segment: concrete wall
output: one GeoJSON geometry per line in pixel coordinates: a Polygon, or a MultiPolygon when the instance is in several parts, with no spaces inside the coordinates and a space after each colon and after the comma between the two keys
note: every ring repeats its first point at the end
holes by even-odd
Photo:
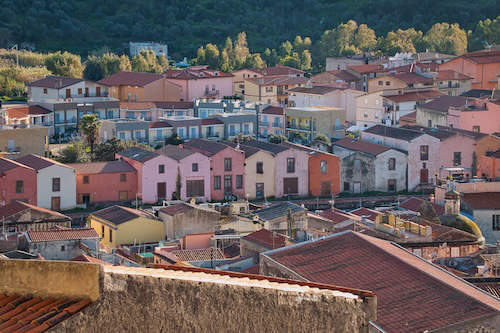
{"type": "Polygon", "coordinates": [[[197,199],[204,201],[211,200],[210,191],[211,187],[210,166],[210,159],[206,156],[200,153],[195,153],[183,159],[179,164],[180,171],[182,184],[181,191],[181,200],[188,200],[187,193],[187,184],[186,186],[188,180],[204,180],[204,197],[197,197],[197,199]],[[193,171],[192,164],[197,162],[198,166],[198,171],[193,171]]]}
{"type": "Polygon", "coordinates": [[[136,193],[138,192],[137,175],[136,171],[129,172],[106,173],[90,174],[86,174],[84,173],[76,175],[76,179],[77,203],[83,203],[83,194],[90,194],[90,203],[99,202],[118,202],[124,200],[120,200],[120,192],[127,192],[127,197],[125,201],[130,200],[135,200],[136,193]],[[86,175],[88,178],[88,183],[86,184],[82,181],[86,175]],[[121,181],[121,174],[125,174],[126,181],[121,181]]]}
{"type": "Polygon", "coordinates": [[[375,161],[375,190],[378,191],[388,192],[388,179],[396,179],[396,191],[402,191],[406,189],[407,165],[407,155],[399,151],[391,149],[378,155],[375,161]],[[389,170],[389,159],[394,157],[396,161],[395,166],[395,170],[389,170]]]}
{"type": "Polygon", "coordinates": [[[165,235],[167,239],[180,239],[186,235],[191,234],[211,232],[215,232],[220,221],[220,213],[214,210],[198,209],[193,209],[184,213],[173,216],[164,213],[160,211],[159,216],[165,224],[165,235]]]}
{"type": "Polygon", "coordinates": [[[143,101],[154,101],[152,102],[161,101],[179,101],[181,93],[182,88],[179,86],[165,79],[161,79],[152,82],[144,86],[143,101]]]}
{"type": "Polygon", "coordinates": [[[439,70],[446,70],[450,69],[466,75],[473,78],[471,87],[474,89],[484,89],[491,90],[496,87],[497,79],[496,75],[500,72],[500,62],[497,62],[485,64],[477,64],[460,57],[444,63],[439,66],[439,70]]]}
{"type": "Polygon", "coordinates": [[[356,113],[355,118],[357,126],[366,127],[370,127],[377,124],[380,124],[383,118],[384,114],[384,110],[382,94],[381,92],[372,93],[358,96],[355,101],[356,103],[356,113]]]}
{"type": "Polygon", "coordinates": [[[52,197],[60,197],[60,206],[61,210],[66,210],[73,209],[76,205],[76,174],[75,169],[68,167],[62,166],[58,164],[55,164],[44,169],[38,170],[37,177],[37,189],[38,193],[37,200],[38,201],[37,206],[45,208],[51,209],[51,201],[52,197]],[[52,178],[60,178],[60,191],[56,192],[52,191],[52,178]]]}
{"type": "Polygon", "coordinates": [[[83,252],[80,248],[80,240],[70,240],[68,241],[58,241],[44,242],[30,243],[29,252],[36,255],[39,254],[46,260],[70,260],[81,254],[83,252]]]}
{"type": "Polygon", "coordinates": [[[0,130],[0,151],[8,151],[9,145],[9,140],[13,141],[16,151],[19,151],[19,156],[22,156],[30,154],[36,154],[44,157],[47,150],[48,152],[48,143],[49,127],[42,127],[40,128],[27,128],[5,129],[0,130]]]}
{"type": "Polygon", "coordinates": [[[254,256],[258,257],[258,253],[264,252],[270,250],[270,249],[263,246],[254,242],[246,240],[247,239],[242,238],[241,240],[240,238],[240,251],[241,257],[254,256]]]}
{"type": "Polygon", "coordinates": [[[307,152],[296,149],[289,149],[277,154],[275,157],[275,197],[280,198],[284,196],[284,178],[291,178],[298,177],[298,196],[304,196],[308,195],[308,161],[309,157],[307,152]],[[295,173],[287,173],[287,158],[295,158],[295,173]]]}
{"type": "Polygon", "coordinates": [[[473,210],[474,221],[478,226],[481,230],[487,244],[496,244],[497,241],[500,241],[500,230],[493,230],[492,221],[492,215],[500,215],[500,210],[496,210],[492,209],[490,210],[484,209],[486,210],[473,210]]]}
{"type": "Polygon", "coordinates": [[[256,198],[256,183],[264,183],[264,197],[270,197],[275,195],[275,158],[268,152],[261,150],[245,159],[245,189],[249,199],[252,199],[256,198]],[[263,174],[257,174],[257,162],[263,162],[263,174]]]}
{"type": "Polygon", "coordinates": [[[9,204],[14,200],[25,200],[31,204],[37,204],[37,179],[36,170],[26,166],[19,166],[12,169],[5,171],[0,179],[0,206],[9,204]],[[22,193],[17,193],[16,185],[17,181],[23,180],[23,189],[22,193]]]}
{"type": "Polygon", "coordinates": [[[416,121],[417,125],[428,127],[430,121],[431,127],[442,126],[447,126],[447,114],[442,112],[426,109],[420,106],[417,106],[416,121]]]}

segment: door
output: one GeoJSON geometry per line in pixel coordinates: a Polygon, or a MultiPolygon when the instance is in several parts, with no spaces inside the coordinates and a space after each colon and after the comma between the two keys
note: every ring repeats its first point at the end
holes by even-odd
{"type": "Polygon", "coordinates": [[[428,169],[421,169],[420,172],[420,183],[423,184],[428,184],[428,169]]]}
{"type": "Polygon", "coordinates": [[[256,198],[264,198],[264,183],[256,183],[256,198]]]}
{"type": "Polygon", "coordinates": [[[71,89],[67,89],[65,90],[66,94],[66,98],[70,98],[71,96],[71,89]]]}
{"type": "Polygon", "coordinates": [[[225,175],[224,178],[224,193],[227,194],[231,194],[232,192],[232,175],[225,175]]]}
{"type": "Polygon", "coordinates": [[[98,98],[101,94],[101,88],[100,87],[96,87],[96,95],[98,98]]]}
{"type": "Polygon", "coordinates": [[[51,209],[55,211],[59,211],[60,209],[60,197],[52,197],[51,200],[51,209]]]}
{"type": "Polygon", "coordinates": [[[284,193],[285,195],[289,195],[298,194],[298,178],[294,177],[296,178],[284,178],[284,183],[283,181],[284,189],[284,193]]]}
{"type": "Polygon", "coordinates": [[[322,183],[321,181],[321,196],[330,196],[331,194],[331,182],[327,181],[323,181],[322,183]]]}
{"type": "Polygon", "coordinates": [[[88,97],[89,95],[89,89],[87,86],[85,89],[85,97],[88,97]]]}
{"type": "Polygon", "coordinates": [[[157,199],[160,200],[165,200],[166,198],[166,183],[164,182],[161,182],[157,183],[157,199]]]}
{"type": "Polygon", "coordinates": [[[354,182],[353,185],[353,193],[357,194],[361,193],[361,183],[359,182],[354,182]]]}
{"type": "Polygon", "coordinates": [[[128,191],[119,191],[119,200],[122,201],[127,201],[128,199],[128,191]]]}
{"type": "Polygon", "coordinates": [[[87,205],[88,204],[90,203],[90,194],[82,194],[82,203],[87,205]]]}

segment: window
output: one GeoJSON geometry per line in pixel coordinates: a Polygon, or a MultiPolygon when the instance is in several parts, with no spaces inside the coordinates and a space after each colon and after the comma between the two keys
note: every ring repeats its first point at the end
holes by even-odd
{"type": "Polygon", "coordinates": [[[165,172],[165,168],[164,164],[160,164],[158,167],[158,173],[160,174],[164,174],[165,172]]]}
{"type": "Polygon", "coordinates": [[[61,252],[65,252],[65,245],[61,245],[61,252]]]}
{"type": "Polygon", "coordinates": [[[383,85],[383,81],[379,80],[378,83],[379,86],[382,86],[383,85]]]}
{"type": "Polygon", "coordinates": [[[290,173],[294,173],[295,171],[295,158],[287,158],[287,172],[290,173]]]}
{"type": "Polygon", "coordinates": [[[128,200],[128,192],[126,191],[119,191],[119,199],[120,201],[124,201],[128,200]]]}
{"type": "Polygon", "coordinates": [[[473,126],[472,129],[473,132],[480,133],[480,126],[473,126]]]}
{"type": "Polygon", "coordinates": [[[360,172],[361,166],[361,160],[357,159],[355,160],[354,161],[354,172],[360,172]]]}
{"type": "Polygon", "coordinates": [[[101,238],[104,238],[105,234],[105,229],[104,225],[101,225],[101,238]]]}
{"type": "Polygon", "coordinates": [[[390,86],[390,81],[386,81],[385,85],[386,83],[386,86],[390,86]]]}
{"type": "Polygon", "coordinates": [[[396,179],[388,179],[388,192],[395,192],[396,190],[396,179]]]}
{"type": "Polygon", "coordinates": [[[431,128],[432,126],[432,121],[430,118],[428,121],[428,127],[431,128]]]}
{"type": "Polygon", "coordinates": [[[83,176],[83,184],[89,184],[89,176],[83,176]]]}
{"type": "Polygon", "coordinates": [[[320,161],[320,172],[323,174],[327,174],[327,161],[322,161],[324,160],[320,161]]]}
{"type": "Polygon", "coordinates": [[[16,183],[16,193],[24,193],[24,181],[22,180],[17,180],[16,183]]]}
{"type": "Polygon", "coordinates": [[[227,171],[231,171],[232,169],[232,159],[230,158],[225,158],[224,161],[224,170],[227,171]]]}
{"type": "Polygon", "coordinates": [[[257,162],[256,165],[256,173],[259,174],[263,174],[263,162],[257,162]]]}
{"type": "Polygon", "coordinates": [[[428,160],[428,157],[429,149],[428,145],[421,145],[420,148],[420,160],[425,161],[423,160],[428,160]]]}
{"type": "Polygon", "coordinates": [[[227,193],[231,193],[232,191],[232,175],[225,175],[224,178],[224,192],[227,193]]]}
{"type": "Polygon", "coordinates": [[[221,188],[221,176],[214,176],[214,190],[220,190],[221,188]]]}
{"type": "Polygon", "coordinates": [[[78,88],[78,95],[82,95],[83,91],[82,88],[78,88]]]}
{"type": "Polygon", "coordinates": [[[192,163],[192,172],[198,172],[198,163],[192,163]]]}
{"type": "Polygon", "coordinates": [[[186,193],[187,197],[200,197],[204,196],[204,180],[187,180],[186,183],[186,193]]]}
{"type": "Polygon", "coordinates": [[[120,174],[120,182],[126,182],[127,176],[126,178],[126,174],[120,174]]]}
{"type": "Polygon", "coordinates": [[[109,242],[112,242],[113,240],[113,234],[111,229],[109,229],[109,242]]]}
{"type": "Polygon", "coordinates": [[[47,88],[44,88],[43,91],[44,94],[47,94],[48,92],[47,88]]]}
{"type": "Polygon", "coordinates": [[[272,93],[273,92],[273,88],[271,85],[270,87],[266,87],[265,89],[266,93],[272,93]]]}
{"type": "Polygon", "coordinates": [[[55,192],[59,192],[60,190],[60,178],[52,178],[52,191],[55,192]]]}
{"type": "Polygon", "coordinates": [[[298,193],[298,178],[294,177],[295,178],[284,178],[283,181],[284,189],[283,191],[285,195],[299,194],[298,193]]]}
{"type": "Polygon", "coordinates": [[[236,188],[238,189],[242,189],[243,187],[243,175],[236,175],[236,188]]]}
{"type": "Polygon", "coordinates": [[[498,214],[494,214],[496,215],[492,215],[492,229],[495,231],[499,231],[500,229],[500,215],[498,214]]]}
{"type": "Polygon", "coordinates": [[[396,166],[396,159],[394,158],[389,158],[388,163],[388,170],[395,170],[396,166]]]}
{"type": "Polygon", "coordinates": [[[461,152],[454,152],[453,163],[454,166],[460,166],[461,164],[461,152]]]}
{"type": "Polygon", "coordinates": [[[350,183],[348,182],[344,182],[344,190],[345,192],[349,192],[350,190],[350,183]]]}

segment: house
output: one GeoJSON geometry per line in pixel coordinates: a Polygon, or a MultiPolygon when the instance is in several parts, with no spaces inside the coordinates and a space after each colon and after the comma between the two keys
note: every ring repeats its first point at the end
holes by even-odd
{"type": "Polygon", "coordinates": [[[250,102],[244,100],[232,99],[206,99],[197,99],[194,103],[194,116],[204,119],[214,117],[221,114],[230,113],[256,113],[258,109],[260,110],[261,106],[256,103],[250,102]]]}
{"type": "Polygon", "coordinates": [[[361,218],[356,215],[351,214],[336,208],[332,207],[332,208],[320,211],[318,214],[321,217],[330,221],[330,225],[323,223],[319,224],[317,218],[309,218],[308,226],[313,227],[317,229],[322,229],[327,230],[331,232],[336,232],[336,229],[346,227],[361,220],[361,218]]]}
{"type": "Polygon", "coordinates": [[[301,107],[322,106],[342,108],[346,110],[346,119],[349,123],[355,121],[356,117],[356,97],[366,94],[361,91],[350,89],[330,87],[331,86],[323,86],[314,86],[296,87],[289,90],[289,106],[294,107],[301,107]]]}
{"type": "Polygon", "coordinates": [[[114,205],[90,214],[88,220],[89,226],[95,230],[101,238],[101,244],[108,248],[116,248],[124,245],[128,245],[150,243],[155,243],[165,239],[165,228],[164,223],[153,215],[144,211],[116,205],[114,205]]]}
{"type": "Polygon", "coordinates": [[[305,72],[295,68],[278,64],[276,65],[271,67],[267,67],[260,70],[264,76],[278,76],[299,77],[304,77],[305,72]]]}
{"type": "Polygon", "coordinates": [[[420,91],[404,93],[393,95],[383,95],[383,102],[386,113],[384,117],[383,123],[390,125],[397,126],[399,123],[400,116],[405,116],[415,111],[419,105],[424,104],[441,97],[443,94],[436,90],[423,90],[425,91],[420,91]]]}
{"type": "Polygon", "coordinates": [[[244,178],[246,197],[248,199],[262,199],[275,196],[275,160],[274,155],[267,151],[254,147],[236,143],[225,141],[224,144],[242,150],[245,154],[245,165],[244,178]]]}
{"type": "Polygon", "coordinates": [[[424,73],[416,72],[399,72],[378,76],[373,78],[368,81],[368,92],[384,91],[384,95],[392,95],[410,92],[430,90],[431,89],[435,89],[437,85],[433,77],[424,73]]]}
{"type": "Polygon", "coordinates": [[[322,106],[310,106],[308,107],[289,107],[285,109],[286,119],[286,135],[291,142],[299,142],[305,144],[312,142],[318,134],[323,134],[330,138],[344,138],[346,118],[346,110],[342,108],[322,106]]]}
{"type": "Polygon", "coordinates": [[[39,231],[42,230],[48,230],[56,227],[71,228],[72,219],[69,217],[58,212],[39,207],[22,201],[13,201],[13,202],[1,207],[0,208],[0,218],[2,221],[3,226],[2,226],[7,234],[25,232],[31,230],[39,231]]]}
{"type": "Polygon", "coordinates": [[[410,191],[414,190],[419,186],[423,187],[435,182],[435,178],[439,173],[441,160],[439,154],[440,140],[437,138],[425,133],[409,129],[392,127],[380,125],[376,125],[367,129],[362,132],[362,139],[374,143],[407,152],[408,163],[407,180],[407,189],[410,191]]]}
{"type": "Polygon", "coordinates": [[[466,104],[462,106],[449,108],[447,118],[447,126],[466,130],[490,134],[492,134],[500,131],[500,103],[498,99],[468,99],[466,104]]]}
{"type": "Polygon", "coordinates": [[[385,112],[385,108],[383,103],[383,99],[382,92],[378,91],[379,92],[370,93],[358,96],[355,100],[356,106],[356,117],[355,115],[356,122],[356,126],[363,128],[371,127],[372,126],[383,123],[387,118],[385,112]]]}
{"type": "Polygon", "coordinates": [[[477,192],[475,193],[464,193],[461,202],[465,212],[471,214],[474,221],[481,230],[487,244],[496,244],[500,239],[500,192],[477,192]]]}
{"type": "Polygon", "coordinates": [[[199,98],[220,98],[233,95],[233,74],[210,69],[206,66],[192,66],[188,68],[180,70],[174,70],[170,69],[161,74],[165,79],[167,81],[181,87],[180,94],[180,101],[193,101],[199,98]]]}
{"type": "Polygon", "coordinates": [[[135,119],[149,121],[157,121],[158,117],[159,110],[154,102],[120,102],[120,111],[124,118],[131,119],[135,119]]]}
{"type": "Polygon", "coordinates": [[[233,89],[234,95],[243,97],[245,94],[245,89],[244,80],[250,78],[259,78],[265,76],[263,75],[261,70],[253,69],[240,69],[238,70],[232,72],[232,73],[234,77],[233,80],[233,89]]]}
{"type": "Polygon", "coordinates": [[[215,116],[215,118],[224,124],[224,139],[231,139],[241,134],[245,136],[255,136],[257,132],[257,118],[256,114],[249,113],[243,112],[237,113],[226,113],[215,116]]]}
{"type": "Polygon", "coordinates": [[[416,119],[417,125],[430,127],[443,126],[448,126],[448,110],[452,107],[461,107],[467,104],[467,103],[470,98],[459,96],[453,96],[443,95],[429,102],[417,106],[417,115],[416,119]]]}
{"type": "Polygon", "coordinates": [[[50,110],[38,105],[20,105],[18,106],[13,106],[5,109],[4,116],[4,124],[9,125],[16,125],[19,127],[46,127],[49,131],[49,135],[53,135],[53,112],[50,110]]]}
{"type": "Polygon", "coordinates": [[[306,151],[293,147],[254,140],[245,142],[246,145],[266,151],[273,155],[275,160],[275,176],[274,185],[275,197],[280,198],[294,196],[307,196],[309,191],[308,178],[309,155],[306,151]]]}
{"type": "Polygon", "coordinates": [[[368,87],[368,83],[370,79],[383,75],[389,70],[382,67],[384,66],[377,64],[361,64],[359,65],[355,65],[347,66],[346,71],[352,75],[358,78],[355,88],[356,90],[360,90],[365,92],[369,92],[368,87]]]}
{"type": "Polygon", "coordinates": [[[67,164],[76,170],[76,183],[77,203],[87,205],[91,204],[115,202],[124,202],[134,200],[138,192],[138,187],[137,172],[130,164],[123,160],[117,160],[113,161],[82,163],[67,164]]]}
{"type": "Polygon", "coordinates": [[[174,133],[178,135],[181,138],[185,140],[200,138],[201,134],[201,129],[202,119],[194,117],[186,116],[172,116],[167,118],[163,118],[158,121],[149,124],[151,135],[151,129],[153,129],[155,135],[154,138],[150,138],[150,142],[160,143],[174,133]],[[161,129],[161,133],[159,132],[161,129]]]}
{"type": "Polygon", "coordinates": [[[270,231],[274,231],[286,235],[291,238],[303,239],[303,232],[307,227],[307,210],[299,205],[286,201],[283,201],[278,203],[252,212],[254,223],[257,222],[264,228],[270,231]]]}
{"type": "Polygon", "coordinates": [[[149,143],[149,124],[146,120],[132,119],[120,118],[118,119],[111,119],[103,120],[101,124],[99,136],[103,142],[108,140],[112,138],[116,138],[123,141],[134,141],[140,143],[149,143]]]}
{"type": "Polygon", "coordinates": [[[357,88],[355,87],[360,85],[356,83],[360,81],[358,77],[350,73],[344,69],[339,70],[330,70],[311,76],[311,83],[315,85],[341,86],[343,86],[346,88],[355,89],[357,88]]]}
{"type": "Polygon", "coordinates": [[[205,139],[212,140],[219,140],[224,137],[225,129],[225,123],[217,118],[207,118],[201,120],[201,135],[200,137],[205,139]]]}
{"type": "Polygon", "coordinates": [[[177,101],[181,100],[182,88],[181,86],[169,81],[161,74],[152,73],[134,72],[120,71],[101,80],[98,83],[109,88],[109,95],[123,102],[145,102],[168,101],[177,101]]]}
{"type": "MultiPolygon", "coordinates": [[[[167,145],[155,151],[177,162],[176,172],[178,177],[180,177],[180,199],[183,200],[195,199],[199,201],[207,201],[211,200],[211,183],[210,162],[210,158],[201,153],[180,147],[171,145],[167,145]]],[[[179,178],[175,178],[175,186],[177,187],[179,178]]]]}
{"type": "Polygon", "coordinates": [[[180,239],[190,234],[207,233],[207,232],[211,233],[215,232],[220,224],[220,213],[216,210],[189,203],[180,203],[164,207],[160,209],[158,215],[165,225],[165,236],[167,240],[180,239]]]}
{"type": "Polygon", "coordinates": [[[22,201],[36,205],[38,203],[37,196],[37,170],[33,168],[20,163],[16,161],[0,157],[0,206],[4,206],[14,202],[17,200],[22,201]]]}
{"type": "Polygon", "coordinates": [[[305,77],[301,76],[274,75],[272,76],[266,76],[258,78],[249,78],[244,80],[244,91],[245,89],[244,99],[253,102],[258,102],[273,105],[288,105],[288,90],[298,86],[298,87],[305,86],[309,79],[305,77]]]}
{"type": "Polygon", "coordinates": [[[385,58],[371,55],[373,54],[365,53],[361,54],[358,54],[350,56],[340,57],[326,57],[325,67],[327,71],[336,70],[344,70],[351,66],[356,66],[360,65],[380,63],[380,62],[385,60],[385,58]]]}
{"type": "Polygon", "coordinates": [[[361,217],[363,223],[363,219],[371,222],[375,222],[376,217],[382,214],[382,213],[376,210],[371,209],[363,207],[350,211],[349,213],[353,215],[357,215],[357,216],[361,217]]]}
{"type": "Polygon", "coordinates": [[[43,156],[47,155],[48,151],[49,137],[49,128],[46,127],[30,126],[26,128],[15,125],[13,126],[0,126],[0,155],[7,155],[12,157],[21,156],[29,154],[35,154],[43,156]]]}
{"type": "Polygon", "coordinates": [[[80,102],[84,99],[91,98],[108,97],[108,89],[106,85],[79,78],[74,78],[59,76],[50,76],[31,82],[27,84],[28,90],[28,101],[38,103],[50,102],[62,100],[73,100],[80,102]]]}
{"type": "Polygon", "coordinates": [[[254,256],[258,256],[260,253],[279,248],[289,245],[294,244],[287,237],[279,233],[275,232],[263,228],[259,230],[242,237],[240,240],[240,245],[241,257],[254,256]]]}
{"type": "Polygon", "coordinates": [[[271,135],[278,136],[284,135],[285,131],[284,125],[285,123],[285,112],[284,107],[280,106],[273,106],[269,105],[260,112],[258,116],[258,125],[259,123],[258,136],[266,138],[271,135]]]}
{"type": "Polygon", "coordinates": [[[438,70],[436,79],[438,83],[437,88],[442,92],[447,95],[452,96],[459,96],[467,91],[471,90],[472,82],[473,78],[456,71],[443,69],[439,71],[438,70]]]}
{"type": "Polygon", "coordinates": [[[500,181],[500,150],[492,152],[488,152],[484,155],[479,157],[479,162],[478,175],[489,180],[496,181],[500,181]]]}
{"type": "Polygon", "coordinates": [[[430,202],[425,199],[417,197],[410,197],[399,204],[399,207],[404,209],[410,211],[417,213],[423,213],[423,209],[426,209],[425,206],[430,205],[438,217],[445,214],[444,206],[433,202],[430,202]]]}
{"type": "Polygon", "coordinates": [[[491,49],[481,50],[482,51],[471,52],[446,62],[439,66],[439,70],[453,70],[469,77],[473,77],[471,88],[474,89],[488,89],[490,90],[495,88],[497,84],[497,75],[500,71],[500,50],[491,49]]]}
{"type": "Polygon", "coordinates": [[[164,102],[160,101],[155,101],[154,103],[159,110],[158,118],[160,117],[183,116],[194,116],[194,103],[191,101],[168,101],[164,102]]]}
{"type": "Polygon", "coordinates": [[[177,161],[164,155],[136,147],[132,147],[117,154],[117,158],[122,159],[133,167],[137,173],[137,188],[138,192],[135,199],[141,198],[143,203],[155,203],[176,198],[176,183],[179,172],[178,163],[177,161]]]}
{"type": "Polygon", "coordinates": [[[46,260],[69,260],[83,253],[82,246],[97,251],[100,238],[96,231],[91,228],[81,228],[75,229],[58,227],[48,230],[28,230],[26,233],[26,240],[28,244],[29,253],[42,256],[46,260]]]}
{"type": "Polygon", "coordinates": [[[330,197],[337,194],[341,191],[340,188],[341,165],[339,156],[305,146],[287,142],[283,142],[282,145],[296,149],[303,150],[308,153],[308,175],[309,195],[319,197],[330,197]]]}
{"type": "Polygon", "coordinates": [[[35,170],[36,170],[37,198],[36,206],[53,210],[67,210],[75,208],[76,204],[76,173],[74,168],[51,159],[36,155],[32,154],[18,158],[16,161],[35,170]]]}
{"type": "Polygon", "coordinates": [[[210,158],[210,167],[211,189],[210,194],[211,200],[219,201],[231,198],[245,198],[246,193],[245,190],[244,176],[245,170],[244,166],[245,160],[245,155],[243,151],[229,146],[219,142],[215,142],[201,139],[192,139],[184,144],[183,148],[198,152],[210,158]]]}
{"type": "Polygon", "coordinates": [[[260,258],[260,274],[309,281],[360,288],[374,291],[377,295],[377,318],[375,322],[378,331],[392,332],[418,332],[449,329],[453,325],[457,328],[480,326],[494,328],[500,303],[497,299],[448,272],[411,253],[394,243],[351,231],[344,231],[320,239],[261,253],[260,258]]]}
{"type": "Polygon", "coordinates": [[[366,141],[349,138],[344,138],[333,143],[333,153],[339,156],[341,160],[341,174],[339,183],[342,183],[342,192],[360,193],[373,191],[388,192],[398,192],[407,189],[407,166],[408,162],[407,155],[402,151],[386,146],[366,141]]]}

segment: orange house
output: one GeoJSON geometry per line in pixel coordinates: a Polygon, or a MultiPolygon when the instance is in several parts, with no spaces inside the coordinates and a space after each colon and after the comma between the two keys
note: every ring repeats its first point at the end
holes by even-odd
{"type": "Polygon", "coordinates": [[[76,181],[77,203],[82,204],[110,202],[121,202],[135,200],[138,191],[137,172],[130,164],[123,160],[115,160],[117,161],[102,162],[82,163],[68,164],[76,170],[76,181]]]}
{"type": "Polygon", "coordinates": [[[497,76],[500,72],[500,50],[482,50],[463,55],[440,65],[438,70],[453,70],[473,78],[471,86],[471,89],[482,89],[491,90],[497,87],[498,80],[497,76]]]}
{"type": "Polygon", "coordinates": [[[477,170],[480,176],[494,181],[500,179],[500,150],[490,153],[485,154],[487,155],[480,156],[479,160],[480,168],[477,170]]]}

